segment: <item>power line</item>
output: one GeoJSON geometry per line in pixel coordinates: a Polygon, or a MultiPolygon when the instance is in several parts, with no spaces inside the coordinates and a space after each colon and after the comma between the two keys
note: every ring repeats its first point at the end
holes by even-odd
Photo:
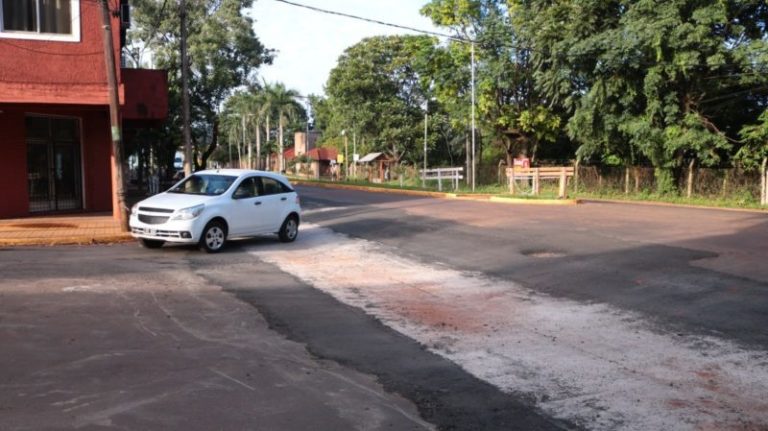
{"type": "MultiPolygon", "coordinates": [[[[542,54],[549,54],[548,50],[538,48],[531,46],[523,46],[513,43],[484,43],[477,40],[428,30],[421,29],[364,17],[357,15],[325,9],[288,0],[274,0],[274,1],[320,13],[342,17],[385,26],[395,28],[407,30],[423,34],[446,38],[452,41],[471,44],[487,49],[506,48],[521,51],[525,51],[542,54]]],[[[562,56],[569,59],[581,58],[593,58],[597,60],[600,54],[590,52],[576,53],[567,52],[562,56]]],[[[640,61],[640,66],[650,67],[659,65],[673,63],[670,61],[664,62],[640,61]]],[[[690,63],[678,65],[688,67],[696,67],[701,66],[701,63],[690,63]]]]}
{"type": "Polygon", "coordinates": [[[411,27],[373,19],[336,11],[329,10],[285,0],[274,0],[274,1],[309,10],[321,13],[349,18],[362,21],[395,28],[417,32],[418,33],[442,37],[459,42],[468,43],[474,43],[472,40],[438,32],[411,27]]]}

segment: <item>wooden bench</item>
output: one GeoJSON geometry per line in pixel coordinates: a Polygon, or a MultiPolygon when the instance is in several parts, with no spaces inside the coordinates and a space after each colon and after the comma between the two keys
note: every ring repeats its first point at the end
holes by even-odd
{"type": "Polygon", "coordinates": [[[559,179],[559,188],[558,197],[562,199],[567,198],[567,179],[574,176],[574,167],[537,167],[533,168],[515,167],[506,169],[510,193],[515,194],[516,180],[532,180],[532,191],[534,195],[539,195],[540,187],[540,180],[545,179],[559,179]]]}

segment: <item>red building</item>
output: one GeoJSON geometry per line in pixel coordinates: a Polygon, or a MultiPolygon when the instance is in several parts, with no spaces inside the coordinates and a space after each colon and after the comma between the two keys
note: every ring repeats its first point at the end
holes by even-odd
{"type": "MultiPolygon", "coordinates": [[[[52,213],[108,211],[113,208],[114,170],[112,163],[108,94],[100,0],[0,0],[0,162],[0,219],[52,213]]],[[[154,126],[166,117],[168,108],[167,77],[164,71],[119,68],[118,64],[117,71],[123,130],[154,126]]],[[[119,60],[127,26],[128,0],[120,0],[120,9],[111,15],[115,57],[119,60]]]]}

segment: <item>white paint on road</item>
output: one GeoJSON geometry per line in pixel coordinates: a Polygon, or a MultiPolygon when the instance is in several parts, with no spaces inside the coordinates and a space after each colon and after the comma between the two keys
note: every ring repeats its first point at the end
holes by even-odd
{"type": "Polygon", "coordinates": [[[666,333],[643,316],[600,304],[586,304],[539,294],[516,284],[417,261],[398,254],[396,250],[366,240],[354,239],[317,226],[303,223],[300,238],[293,244],[258,245],[251,253],[346,303],[361,308],[387,325],[462,366],[466,370],[508,392],[533,397],[539,407],[553,416],[571,420],[592,430],[707,430],[768,428],[768,353],[745,350],[723,339],[666,333]]]}

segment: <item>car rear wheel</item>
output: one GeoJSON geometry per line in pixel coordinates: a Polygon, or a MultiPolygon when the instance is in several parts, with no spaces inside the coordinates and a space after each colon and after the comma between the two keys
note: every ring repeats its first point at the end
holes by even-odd
{"type": "Polygon", "coordinates": [[[298,228],[299,224],[298,219],[295,215],[289,215],[285,220],[282,225],[278,234],[279,238],[282,242],[293,242],[296,238],[298,234],[298,228]]]}
{"type": "Polygon", "coordinates": [[[156,240],[146,239],[142,238],[141,240],[140,238],[140,244],[144,247],[150,249],[156,249],[162,247],[162,245],[166,242],[162,240],[156,240]]]}
{"type": "Polygon", "coordinates": [[[201,236],[199,245],[202,250],[208,253],[214,253],[218,252],[223,248],[226,241],[226,230],[222,222],[216,221],[212,221],[205,227],[201,236]]]}

